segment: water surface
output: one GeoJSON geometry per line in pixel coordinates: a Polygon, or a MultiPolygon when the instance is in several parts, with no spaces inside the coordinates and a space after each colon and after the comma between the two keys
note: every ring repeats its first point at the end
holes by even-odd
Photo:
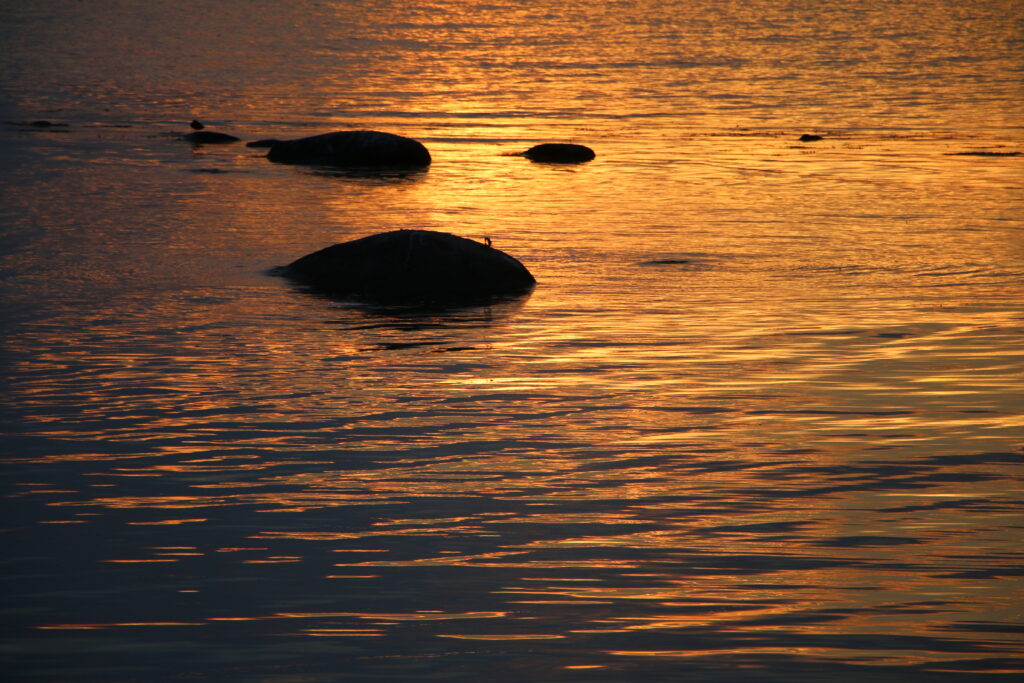
{"type": "Polygon", "coordinates": [[[0,186],[5,669],[18,681],[232,680],[237,681],[431,680],[588,681],[1000,680],[1021,674],[1021,505],[1024,254],[1021,5],[1011,2],[666,2],[559,3],[201,2],[184,5],[43,1],[0,9],[3,182],[0,186]],[[439,229],[493,244],[525,262],[540,282],[531,296],[486,307],[422,312],[321,298],[267,274],[272,268],[335,242],[396,228],[439,229]],[[192,117],[248,140],[368,127],[413,136],[429,146],[435,163],[423,173],[361,177],[268,163],[261,150],[235,145],[193,147],[176,138],[192,117]],[[575,166],[536,164],[509,154],[543,141],[577,141],[598,151],[595,161],[575,166]]]}

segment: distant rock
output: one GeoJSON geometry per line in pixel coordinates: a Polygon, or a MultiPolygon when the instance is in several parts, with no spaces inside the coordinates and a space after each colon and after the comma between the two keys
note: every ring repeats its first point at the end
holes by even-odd
{"type": "Polygon", "coordinates": [[[301,258],[274,272],[331,295],[389,302],[411,303],[440,301],[473,303],[524,294],[532,289],[536,281],[523,264],[506,253],[475,241],[447,233],[423,230],[396,230],[334,245],[301,258]]]}
{"type": "Polygon", "coordinates": [[[269,148],[282,141],[275,139],[260,139],[262,140],[251,141],[246,143],[246,147],[251,148],[269,148]]]}
{"type": "Polygon", "coordinates": [[[218,144],[238,142],[240,138],[228,134],[205,130],[200,130],[183,136],[184,140],[198,144],[218,144]]]}
{"type": "Polygon", "coordinates": [[[658,259],[641,262],[639,265],[650,266],[673,265],[688,265],[693,263],[693,259],[671,258],[664,259],[658,259]]]}
{"type": "Polygon", "coordinates": [[[389,133],[365,130],[333,132],[289,141],[272,141],[267,157],[272,162],[291,164],[306,164],[369,168],[426,168],[431,162],[431,155],[425,146],[417,140],[389,133]]]}
{"type": "Polygon", "coordinates": [[[190,127],[194,130],[202,130],[205,128],[204,124],[194,118],[190,123],[190,127]]]}
{"type": "Polygon", "coordinates": [[[57,123],[46,120],[35,120],[33,121],[4,121],[6,125],[28,128],[47,130],[58,129],[64,129],[70,127],[65,123],[57,123]]]}
{"type": "Polygon", "coordinates": [[[553,163],[579,163],[589,161],[596,157],[595,152],[590,148],[583,145],[567,143],[545,143],[534,146],[521,154],[533,161],[553,163]]]}
{"type": "Polygon", "coordinates": [[[800,136],[799,141],[804,142],[810,142],[819,141],[823,139],[823,137],[819,135],[811,134],[804,134],[800,136]]]}
{"type": "Polygon", "coordinates": [[[961,156],[995,157],[1012,157],[1019,156],[1021,152],[1015,151],[965,151],[961,152],[949,153],[946,155],[961,156]]]}

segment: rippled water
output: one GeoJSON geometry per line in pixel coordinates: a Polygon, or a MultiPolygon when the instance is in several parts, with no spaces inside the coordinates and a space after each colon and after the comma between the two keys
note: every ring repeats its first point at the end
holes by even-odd
{"type": "Polygon", "coordinates": [[[527,3],[354,1],[148,3],[43,1],[1,6],[0,71],[2,414],[4,671],[15,681],[253,681],[416,680],[589,681],[1000,680],[1021,674],[1021,506],[1024,260],[1021,4],[1013,2],[689,2],[527,3]],[[488,307],[430,311],[374,308],[315,296],[266,274],[271,268],[332,243],[394,228],[425,228],[485,239],[526,263],[540,283],[529,297],[488,307]],[[357,178],[271,163],[243,145],[192,147],[174,137],[192,117],[248,140],[357,128],[387,130],[423,140],[435,158],[428,172],[357,178]],[[590,144],[598,159],[578,166],[535,164],[508,154],[545,140],[590,144]]]}

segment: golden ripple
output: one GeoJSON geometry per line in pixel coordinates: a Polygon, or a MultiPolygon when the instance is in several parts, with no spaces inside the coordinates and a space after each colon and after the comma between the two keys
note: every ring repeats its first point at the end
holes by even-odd
{"type": "Polygon", "coordinates": [[[166,563],[179,561],[176,559],[168,559],[148,558],[146,559],[111,559],[103,560],[103,562],[125,564],[138,564],[161,563],[166,563]]]}
{"type": "Polygon", "coordinates": [[[39,630],[100,630],[113,628],[130,627],[155,627],[178,626],[202,626],[204,622],[185,622],[163,621],[155,621],[151,622],[121,622],[93,624],[60,624],[40,626],[34,627],[39,630]]]}
{"type": "Polygon", "coordinates": [[[138,522],[128,522],[129,525],[152,525],[156,526],[165,525],[177,525],[182,524],[207,522],[209,518],[190,518],[188,519],[173,519],[156,521],[138,522]]]}
{"type": "Polygon", "coordinates": [[[866,666],[901,666],[926,665],[935,662],[948,662],[957,661],[975,653],[969,650],[957,652],[945,652],[909,650],[886,650],[867,655],[862,651],[841,648],[815,647],[787,647],[752,646],[736,648],[725,648],[718,650],[615,650],[605,651],[609,655],[629,657],[662,657],[677,658],[716,657],[726,655],[765,654],[774,654],[824,660],[836,660],[846,662],[854,662],[866,666]]]}
{"type": "Polygon", "coordinates": [[[419,621],[439,621],[469,619],[480,619],[503,618],[508,616],[509,612],[475,612],[453,613],[438,611],[419,611],[406,613],[371,613],[349,612],[281,612],[274,614],[273,618],[295,619],[340,618],[344,617],[378,621],[402,622],[419,621]]]}
{"type": "Polygon", "coordinates": [[[549,640],[566,638],[566,636],[559,634],[437,634],[437,637],[465,640],[494,641],[511,641],[534,640],[549,640]]]}

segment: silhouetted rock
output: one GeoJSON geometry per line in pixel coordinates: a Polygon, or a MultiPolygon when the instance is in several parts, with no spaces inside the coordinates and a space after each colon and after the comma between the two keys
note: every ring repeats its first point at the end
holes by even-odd
{"type": "Polygon", "coordinates": [[[475,241],[447,233],[422,230],[396,230],[334,245],[308,255],[278,270],[279,274],[335,296],[352,296],[370,300],[409,303],[443,301],[471,303],[528,293],[536,283],[535,279],[518,260],[501,251],[475,241]]]}
{"type": "Polygon", "coordinates": [[[57,123],[46,120],[35,120],[33,121],[4,121],[6,125],[39,129],[68,128],[68,124],[64,123],[57,123]]]}
{"type": "Polygon", "coordinates": [[[1018,156],[1022,153],[1015,151],[966,151],[965,152],[947,153],[947,155],[962,156],[994,157],[1013,157],[1018,156]]]}
{"type": "Polygon", "coordinates": [[[693,263],[693,259],[679,259],[670,258],[666,259],[658,259],[641,262],[640,265],[650,266],[671,265],[685,265],[693,263]]]}
{"type": "Polygon", "coordinates": [[[240,141],[240,139],[234,136],[228,134],[205,130],[202,130],[184,135],[182,139],[199,144],[215,144],[230,143],[240,141]]]}
{"type": "Polygon", "coordinates": [[[371,168],[396,167],[423,168],[431,163],[430,153],[423,144],[418,141],[394,134],[375,131],[358,130],[328,133],[289,141],[276,141],[271,147],[267,156],[270,161],[291,164],[308,164],[371,168]]]}
{"type": "Polygon", "coordinates": [[[189,123],[190,127],[194,130],[202,130],[206,127],[199,121],[194,119],[189,123]]]}
{"type": "Polygon", "coordinates": [[[533,161],[557,163],[577,163],[589,161],[595,158],[595,151],[583,145],[567,143],[545,143],[534,146],[522,154],[533,161]]]}
{"type": "Polygon", "coordinates": [[[275,139],[260,139],[262,140],[251,141],[246,143],[246,147],[253,148],[268,148],[282,141],[275,139]]]}
{"type": "Polygon", "coordinates": [[[799,139],[802,142],[810,142],[819,141],[823,139],[823,137],[819,135],[811,134],[802,134],[799,139]]]}

